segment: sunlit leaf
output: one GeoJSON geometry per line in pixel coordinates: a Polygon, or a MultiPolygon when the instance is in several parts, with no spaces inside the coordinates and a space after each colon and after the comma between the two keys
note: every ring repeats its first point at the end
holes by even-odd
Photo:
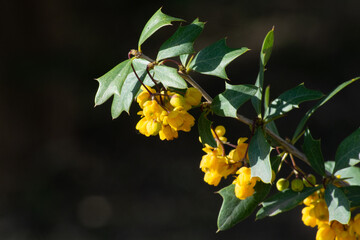
{"type": "Polygon", "coordinates": [[[214,113],[220,116],[224,116],[236,118],[238,108],[251,98],[256,92],[257,88],[252,85],[233,85],[226,83],[224,92],[216,96],[212,102],[211,107],[214,113]]]}
{"type": "Polygon", "coordinates": [[[99,82],[99,86],[95,97],[95,105],[99,105],[102,104],[115,94],[120,95],[121,88],[123,84],[131,69],[131,60],[129,59],[122,62],[116,66],[104,75],[97,79],[95,79],[99,82]]]}
{"type": "Polygon", "coordinates": [[[329,213],[329,222],[335,220],[343,224],[348,224],[350,217],[351,213],[350,212],[350,203],[348,199],[342,190],[331,184],[326,185],[325,194],[325,201],[327,205],[329,213]]]}
{"type": "Polygon", "coordinates": [[[221,39],[221,40],[201,50],[195,57],[192,61],[190,65],[190,69],[200,73],[210,75],[217,76],[224,79],[228,79],[227,75],[225,71],[226,66],[235,59],[247,51],[248,51],[248,48],[241,48],[235,49],[227,47],[225,39],[221,39]]]}
{"type": "Polygon", "coordinates": [[[341,179],[345,179],[345,182],[349,183],[350,185],[355,186],[355,185],[360,186],[360,168],[355,166],[351,166],[351,167],[344,168],[337,171],[334,175],[336,176],[340,176],[341,179]]]}
{"type": "Polygon", "coordinates": [[[177,69],[170,67],[162,65],[157,65],[155,66],[154,67],[154,78],[158,81],[162,83],[165,87],[171,87],[181,89],[187,88],[187,84],[183,78],[178,74],[177,69]]]}
{"type": "Polygon", "coordinates": [[[251,177],[258,177],[265,183],[270,183],[272,176],[272,172],[270,160],[270,155],[271,147],[265,138],[264,133],[261,127],[256,129],[255,133],[250,142],[248,151],[250,164],[251,168],[251,177]]]}
{"type": "Polygon", "coordinates": [[[181,19],[169,16],[161,12],[161,7],[148,21],[143,29],[139,39],[138,46],[139,51],[141,51],[141,45],[152,35],[159,29],[167,25],[171,25],[171,22],[176,21],[185,21],[181,19]]]}
{"type": "Polygon", "coordinates": [[[176,32],[167,40],[162,44],[158,53],[157,57],[157,61],[167,58],[178,56],[185,54],[190,54],[194,52],[193,46],[195,39],[199,36],[203,29],[205,24],[204,22],[200,22],[197,18],[192,23],[186,26],[180,26],[176,32]]]}

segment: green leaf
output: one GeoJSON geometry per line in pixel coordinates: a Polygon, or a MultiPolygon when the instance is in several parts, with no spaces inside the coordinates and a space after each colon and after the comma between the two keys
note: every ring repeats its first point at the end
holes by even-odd
{"type": "Polygon", "coordinates": [[[231,85],[225,82],[225,91],[215,97],[211,105],[211,107],[214,113],[220,116],[224,116],[236,118],[238,108],[251,98],[256,92],[257,88],[252,85],[231,85]]]}
{"type": "Polygon", "coordinates": [[[154,76],[156,80],[160,82],[167,88],[167,87],[171,87],[180,89],[184,89],[187,88],[187,84],[183,78],[178,74],[177,69],[170,67],[162,65],[157,65],[155,66],[154,67],[154,71],[155,75],[154,76]]]}
{"type": "Polygon", "coordinates": [[[261,58],[262,65],[265,67],[271,55],[273,47],[274,39],[274,28],[268,32],[263,42],[260,58],[261,58]]]}
{"type": "Polygon", "coordinates": [[[176,32],[167,40],[161,46],[157,56],[157,61],[162,59],[169,58],[186,54],[190,54],[194,52],[193,46],[195,39],[199,36],[203,29],[205,24],[204,22],[200,22],[197,18],[192,23],[186,26],[180,26],[176,32]]]}
{"type": "Polygon", "coordinates": [[[129,59],[122,62],[116,66],[104,75],[97,79],[96,79],[99,83],[98,91],[97,92],[95,98],[95,106],[102,104],[109,99],[112,95],[116,94],[119,95],[123,84],[131,69],[131,60],[129,59]]]}
{"type": "Polygon", "coordinates": [[[329,222],[335,220],[343,224],[348,224],[350,217],[351,213],[350,212],[350,203],[348,199],[342,190],[331,184],[330,184],[326,186],[325,193],[325,201],[328,207],[329,215],[329,222]]]}
{"type": "Polygon", "coordinates": [[[353,186],[358,185],[356,186],[360,186],[360,168],[355,166],[351,166],[351,167],[341,169],[334,174],[336,176],[340,175],[340,176],[341,179],[345,179],[346,182],[353,186]]]}
{"type": "Polygon", "coordinates": [[[179,56],[181,62],[184,67],[186,67],[187,62],[189,58],[190,54],[184,54],[179,56]]]}
{"type": "Polygon", "coordinates": [[[152,35],[159,29],[167,25],[171,25],[171,22],[176,21],[185,21],[181,19],[169,16],[161,12],[161,7],[149,20],[146,24],[140,36],[138,44],[138,49],[141,53],[141,45],[152,35]]]}
{"type": "Polygon", "coordinates": [[[360,186],[348,186],[341,188],[346,196],[350,202],[350,206],[351,208],[360,207],[360,186]]]}
{"type": "Polygon", "coordinates": [[[323,156],[321,150],[321,145],[320,140],[314,140],[309,130],[310,129],[306,129],[304,136],[304,140],[303,149],[306,156],[309,161],[311,166],[319,175],[324,176],[325,176],[325,168],[323,156]]]}
{"type": "Polygon", "coordinates": [[[211,129],[212,122],[207,118],[206,112],[203,112],[200,116],[198,120],[198,127],[199,135],[201,139],[203,145],[207,144],[214,148],[217,147],[217,143],[212,134],[211,129]]]}
{"type": "Polygon", "coordinates": [[[331,174],[332,175],[334,173],[335,161],[327,161],[324,163],[325,167],[325,171],[331,174]]]}
{"type": "Polygon", "coordinates": [[[218,231],[223,231],[231,228],[238,223],[250,216],[251,214],[269,193],[271,186],[270,184],[265,184],[259,181],[255,186],[255,193],[251,196],[243,200],[238,199],[235,195],[235,185],[232,184],[220,190],[219,193],[222,197],[223,201],[219,214],[217,223],[218,227],[218,231]]]}
{"type": "Polygon", "coordinates": [[[263,90],[264,76],[265,67],[271,55],[272,50],[274,41],[274,27],[273,29],[269,31],[264,39],[262,46],[262,48],[260,54],[260,59],[259,72],[256,81],[255,86],[257,86],[258,90],[254,97],[251,99],[253,107],[258,115],[258,117],[261,117],[262,113],[261,103],[262,101],[263,90]]]}
{"type": "Polygon", "coordinates": [[[342,141],[338,148],[336,152],[335,159],[335,167],[334,171],[351,166],[357,164],[360,160],[359,161],[360,155],[360,128],[358,128],[358,129],[345,139],[342,141]]]}
{"type": "Polygon", "coordinates": [[[315,111],[329,100],[334,96],[340,91],[347,86],[352,83],[360,79],[360,77],[357,77],[341,84],[325,97],[321,100],[312,108],[306,113],[299,123],[295,131],[292,139],[295,140],[302,131],[307,121],[310,117],[315,111]]]}
{"type": "Polygon", "coordinates": [[[270,160],[270,155],[271,147],[268,143],[265,138],[264,133],[261,127],[256,129],[255,133],[250,142],[248,151],[250,164],[251,168],[251,177],[258,177],[265,183],[270,183],[272,176],[272,172],[270,160]]]}
{"type": "Polygon", "coordinates": [[[225,67],[236,58],[248,51],[248,48],[243,47],[243,48],[234,49],[227,47],[225,39],[221,39],[221,40],[201,50],[195,57],[191,63],[189,67],[190,69],[203,74],[211,75],[219,77],[224,79],[228,79],[227,75],[225,71],[225,67]]]}
{"type": "Polygon", "coordinates": [[[303,102],[307,101],[314,100],[321,98],[323,95],[321,92],[314,90],[307,89],[303,84],[300,84],[300,85],[296,87],[286,91],[283,93],[277,98],[271,102],[268,108],[268,110],[265,114],[265,119],[271,119],[282,115],[290,111],[295,108],[298,108],[298,105],[303,102]]]}
{"type": "Polygon", "coordinates": [[[274,216],[280,213],[288,211],[294,208],[300,204],[304,199],[319,189],[320,189],[321,186],[317,186],[319,187],[314,187],[306,188],[301,192],[295,192],[290,189],[285,190],[277,193],[269,198],[265,201],[262,204],[263,207],[257,212],[256,217],[257,220],[266,217],[270,216],[274,216]]]}

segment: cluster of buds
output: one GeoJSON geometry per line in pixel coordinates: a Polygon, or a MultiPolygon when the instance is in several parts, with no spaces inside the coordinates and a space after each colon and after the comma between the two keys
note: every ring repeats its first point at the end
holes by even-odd
{"type": "Polygon", "coordinates": [[[148,137],[159,135],[161,140],[172,140],[178,137],[178,131],[182,131],[189,132],[196,121],[193,116],[187,112],[191,108],[200,104],[202,95],[201,92],[194,88],[188,88],[184,96],[178,93],[167,91],[162,91],[161,93],[157,93],[155,89],[147,86],[146,87],[142,86],[141,88],[142,92],[137,96],[137,102],[142,110],[137,113],[142,117],[135,127],[142,134],[148,137]]]}
{"type": "Polygon", "coordinates": [[[302,202],[307,206],[302,209],[302,219],[303,223],[307,226],[313,227],[317,226],[318,230],[316,236],[316,240],[355,240],[359,239],[360,235],[360,214],[357,214],[354,218],[350,220],[348,224],[342,224],[337,221],[333,221],[329,222],[329,216],[328,209],[326,203],[324,199],[324,189],[320,189],[308,197],[302,202]]]}

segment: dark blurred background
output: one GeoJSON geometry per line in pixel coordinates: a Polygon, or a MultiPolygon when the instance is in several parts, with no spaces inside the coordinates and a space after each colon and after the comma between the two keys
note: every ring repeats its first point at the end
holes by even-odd
{"type": "MultiPolygon", "coordinates": [[[[171,142],[161,142],[157,137],[147,138],[135,130],[138,107],[133,105],[130,116],[124,113],[116,120],[111,119],[110,110],[111,102],[94,108],[94,98],[98,85],[95,80],[127,57],[129,49],[137,47],[137,40],[147,20],[163,5],[163,13],[190,21],[198,17],[207,23],[194,48],[198,50],[226,36],[227,44],[233,48],[246,46],[252,50],[230,64],[227,69],[231,84],[254,83],[258,72],[259,52],[263,39],[268,31],[275,25],[275,45],[265,77],[265,83],[271,85],[271,98],[277,97],[283,91],[304,82],[306,86],[328,93],[342,82],[360,75],[360,20],[359,15],[360,1],[299,1],[248,1],[148,1],[144,2],[103,0],[103,1],[38,0],[34,1],[1,1],[0,14],[1,37],[0,44],[0,234],[1,240],[44,239],[54,240],[67,239],[127,239],[131,240],[158,239],[315,239],[315,230],[301,223],[301,207],[281,215],[255,222],[254,215],[230,230],[216,234],[216,222],[222,199],[215,192],[230,183],[229,178],[216,188],[205,184],[199,165],[203,153],[198,138],[196,127],[188,134],[180,133],[179,139],[171,142]]],[[[347,88],[315,113],[309,123],[313,136],[322,140],[323,152],[326,159],[333,159],[337,145],[359,126],[359,82],[347,88]]],[[[280,135],[291,137],[300,117],[314,103],[308,103],[279,121],[280,135]]],[[[158,47],[176,30],[177,22],[174,27],[163,28],[143,45],[143,51],[154,59],[158,47]]],[[[230,119],[214,118],[213,122],[231,129],[229,140],[234,141],[241,136],[250,136],[248,128],[230,119]]],[[[194,74],[194,78],[213,96],[224,90],[224,81],[213,77],[194,74]]],[[[255,117],[250,104],[240,108],[244,116],[255,117]]],[[[191,113],[197,117],[200,111],[196,110],[191,113]]]]}

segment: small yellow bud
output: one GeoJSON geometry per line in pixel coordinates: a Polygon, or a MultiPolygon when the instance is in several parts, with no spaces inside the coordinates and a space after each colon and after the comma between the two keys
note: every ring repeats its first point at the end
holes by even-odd
{"type": "Polygon", "coordinates": [[[225,135],[226,131],[225,127],[221,125],[217,126],[215,129],[215,133],[219,136],[217,137],[221,137],[225,135]]]}
{"type": "Polygon", "coordinates": [[[174,108],[179,107],[183,107],[186,103],[184,97],[178,94],[173,94],[175,95],[171,96],[170,103],[174,108]]]}
{"type": "Polygon", "coordinates": [[[200,104],[202,96],[201,92],[198,89],[191,87],[189,88],[188,88],[185,94],[185,98],[186,102],[192,106],[196,106],[200,104]]]}

